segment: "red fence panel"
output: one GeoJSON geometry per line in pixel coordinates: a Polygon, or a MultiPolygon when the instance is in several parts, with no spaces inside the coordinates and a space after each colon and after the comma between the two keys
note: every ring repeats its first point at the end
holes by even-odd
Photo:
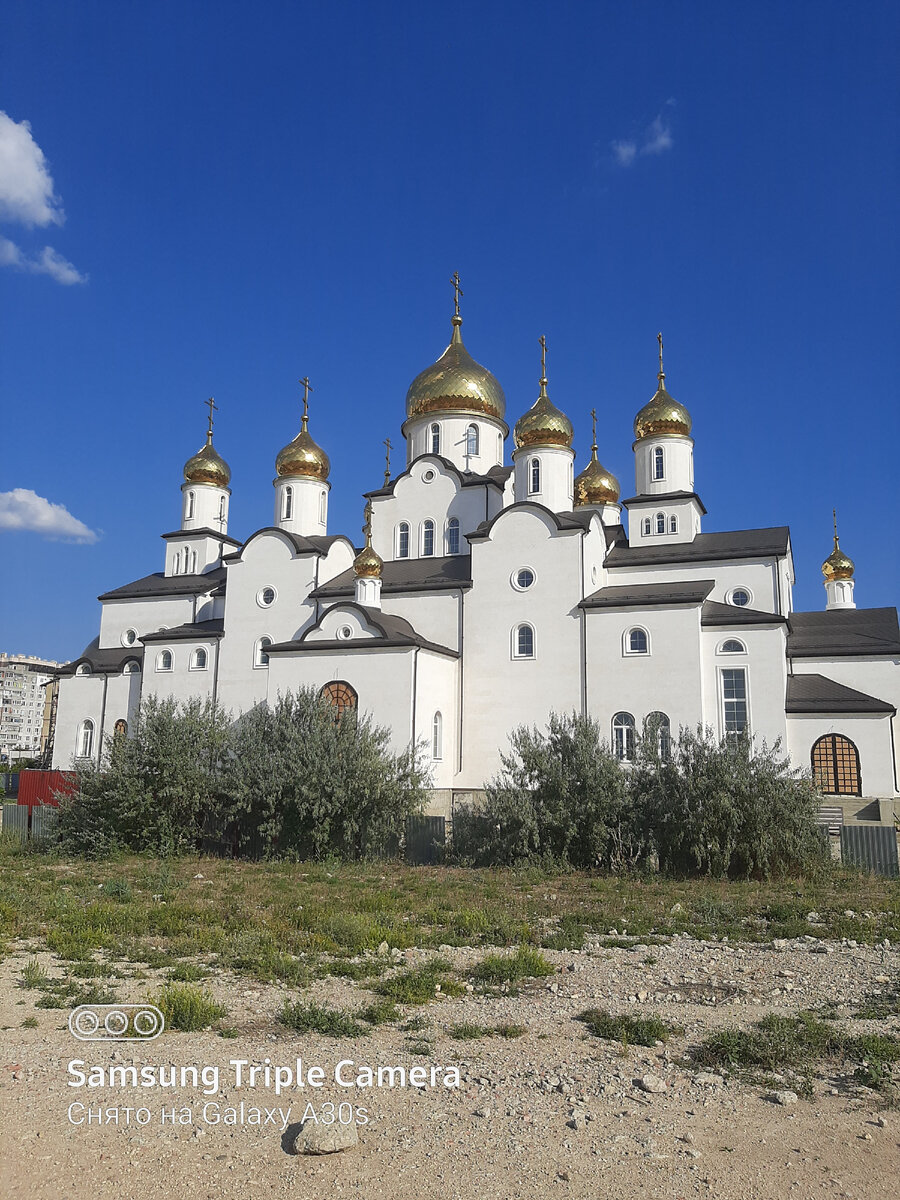
{"type": "Polygon", "coordinates": [[[54,793],[58,792],[68,795],[75,791],[77,785],[75,773],[70,772],[56,771],[24,770],[20,772],[18,800],[18,804],[32,807],[43,804],[57,806],[58,801],[54,793]]]}

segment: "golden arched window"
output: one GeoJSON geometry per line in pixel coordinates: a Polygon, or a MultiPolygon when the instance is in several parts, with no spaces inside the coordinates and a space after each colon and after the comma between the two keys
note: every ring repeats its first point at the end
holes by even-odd
{"type": "Polygon", "coordinates": [[[350,684],[345,681],[340,680],[330,682],[323,687],[319,694],[321,698],[330,702],[334,707],[339,718],[346,711],[356,709],[358,700],[357,694],[350,684]]]}
{"type": "Polygon", "coordinates": [[[851,740],[841,735],[831,734],[818,739],[812,749],[811,758],[814,780],[818,788],[825,794],[862,796],[859,757],[857,748],[851,740]]]}

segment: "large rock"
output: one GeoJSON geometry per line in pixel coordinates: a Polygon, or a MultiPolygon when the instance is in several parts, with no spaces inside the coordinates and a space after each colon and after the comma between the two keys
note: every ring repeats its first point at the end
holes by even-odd
{"type": "Polygon", "coordinates": [[[296,1154],[309,1154],[316,1155],[333,1153],[349,1149],[357,1145],[359,1141],[355,1124],[342,1124],[336,1121],[329,1125],[308,1121],[303,1124],[295,1139],[293,1149],[296,1154]]]}
{"type": "Polygon", "coordinates": [[[664,1093],[667,1089],[667,1084],[665,1080],[653,1074],[647,1073],[638,1080],[638,1085],[645,1093],[664,1093]]]}

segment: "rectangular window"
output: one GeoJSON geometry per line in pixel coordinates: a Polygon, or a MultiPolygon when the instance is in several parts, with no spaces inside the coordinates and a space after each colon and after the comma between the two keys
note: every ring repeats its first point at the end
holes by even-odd
{"type": "Polygon", "coordinates": [[[732,669],[723,669],[721,673],[723,702],[724,728],[726,736],[736,736],[745,732],[748,726],[747,690],[746,685],[746,671],[740,667],[732,669]]]}

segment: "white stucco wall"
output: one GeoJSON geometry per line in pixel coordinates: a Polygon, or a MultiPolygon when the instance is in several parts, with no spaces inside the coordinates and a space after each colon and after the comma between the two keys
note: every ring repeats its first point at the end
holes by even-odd
{"type": "MultiPolygon", "coordinates": [[[[204,596],[178,596],[136,599],[108,600],[103,602],[100,625],[100,648],[123,648],[122,636],[129,629],[134,629],[138,636],[165,628],[170,628],[194,621],[196,612],[205,601],[204,596]]],[[[216,583],[210,582],[210,588],[214,587],[216,583]]]]}
{"type": "Polygon", "coordinates": [[[505,427],[498,421],[474,413],[450,415],[436,414],[419,418],[408,422],[405,427],[405,435],[407,439],[407,466],[419,457],[433,454],[431,427],[436,423],[440,428],[440,454],[453,463],[460,470],[483,474],[495,466],[503,464],[505,427]],[[478,428],[478,454],[467,455],[467,431],[470,424],[478,428]]]}
{"type": "Polygon", "coordinates": [[[787,742],[793,761],[807,771],[811,770],[811,753],[813,745],[819,737],[830,734],[841,734],[855,743],[859,754],[862,795],[872,797],[889,797],[897,795],[891,749],[890,717],[886,714],[791,715],[787,716],[787,742]]]}

